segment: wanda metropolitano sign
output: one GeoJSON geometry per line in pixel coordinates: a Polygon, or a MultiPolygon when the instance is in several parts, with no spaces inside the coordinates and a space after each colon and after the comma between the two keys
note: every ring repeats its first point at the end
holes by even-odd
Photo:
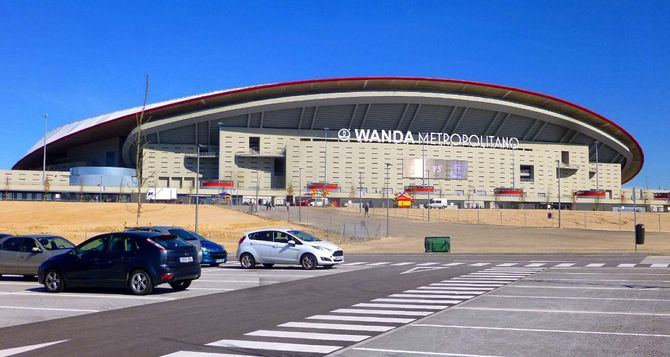
{"type": "Polygon", "coordinates": [[[415,133],[411,131],[367,129],[353,129],[343,128],[338,131],[338,139],[343,142],[374,143],[413,144],[418,144],[488,148],[517,150],[520,145],[518,138],[514,137],[501,137],[489,135],[482,135],[452,134],[437,132],[421,132],[415,133]]]}

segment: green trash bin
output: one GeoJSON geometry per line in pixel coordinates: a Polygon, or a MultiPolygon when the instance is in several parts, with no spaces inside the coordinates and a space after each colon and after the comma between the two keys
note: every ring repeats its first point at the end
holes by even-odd
{"type": "Polygon", "coordinates": [[[446,236],[447,237],[425,237],[425,243],[424,241],[425,249],[425,253],[443,253],[450,252],[450,237],[446,236]]]}

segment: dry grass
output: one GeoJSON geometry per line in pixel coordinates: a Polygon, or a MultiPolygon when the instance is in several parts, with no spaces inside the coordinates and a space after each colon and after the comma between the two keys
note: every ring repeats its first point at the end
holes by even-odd
{"type": "MultiPolygon", "coordinates": [[[[0,232],[15,234],[34,234],[47,233],[61,235],[76,244],[98,234],[123,230],[127,226],[135,226],[135,205],[119,203],[76,203],[54,202],[0,202],[0,232]]],[[[263,219],[246,213],[234,211],[215,206],[201,205],[199,212],[199,232],[212,240],[224,244],[228,247],[236,246],[244,231],[265,227],[287,226],[288,222],[263,219]]],[[[142,217],[138,225],[173,225],[193,229],[194,225],[194,205],[144,204],[142,217]]]]}

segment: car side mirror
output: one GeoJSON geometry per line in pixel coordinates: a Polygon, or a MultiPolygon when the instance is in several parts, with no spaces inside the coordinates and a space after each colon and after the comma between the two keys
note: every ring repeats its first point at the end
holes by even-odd
{"type": "Polygon", "coordinates": [[[42,251],[41,249],[37,247],[33,247],[32,250],[33,253],[41,253],[42,251]]]}
{"type": "Polygon", "coordinates": [[[294,240],[289,240],[288,243],[289,245],[294,246],[296,245],[296,241],[294,240]]]}

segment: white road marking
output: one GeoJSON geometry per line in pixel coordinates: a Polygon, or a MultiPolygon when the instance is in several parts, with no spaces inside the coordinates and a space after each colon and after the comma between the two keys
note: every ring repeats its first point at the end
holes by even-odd
{"type": "Polygon", "coordinates": [[[670,335],[664,334],[631,333],[616,332],[594,331],[572,330],[542,329],[495,327],[473,326],[449,325],[419,324],[414,324],[410,327],[428,327],[447,328],[466,329],[489,330],[509,331],[536,332],[561,333],[580,334],[609,335],[624,336],[647,337],[657,337],[670,338],[670,335]]]}
{"type": "Polygon", "coordinates": [[[0,350],[0,357],[5,357],[14,355],[27,352],[46,347],[65,342],[70,340],[62,340],[58,341],[44,343],[31,345],[17,347],[6,349],[0,350]]]}
{"type": "Polygon", "coordinates": [[[289,352],[321,353],[329,353],[342,348],[342,346],[326,345],[313,345],[303,344],[285,343],[271,342],[255,341],[233,340],[222,340],[207,344],[207,346],[225,347],[232,348],[244,348],[260,350],[291,351],[289,352]]]}
{"type": "Polygon", "coordinates": [[[79,309],[57,308],[28,307],[16,306],[12,306],[0,305],[0,309],[7,309],[26,310],[30,310],[51,311],[74,312],[85,312],[90,313],[99,312],[99,310],[79,309]]]}
{"type": "Polygon", "coordinates": [[[389,264],[392,262],[379,262],[375,263],[367,264],[367,266],[377,266],[389,264]]]}
{"type": "Polygon", "coordinates": [[[416,265],[418,266],[429,266],[436,265],[439,263],[435,262],[428,262],[426,263],[422,263],[416,265]]]}
{"type": "Polygon", "coordinates": [[[376,348],[369,348],[357,347],[352,349],[356,350],[374,352],[381,352],[391,354],[413,354],[433,356],[445,356],[468,357],[500,357],[493,355],[485,355],[465,354],[457,353],[435,352],[418,351],[404,350],[382,349],[376,348]]]}
{"type": "Polygon", "coordinates": [[[663,264],[658,263],[654,264],[652,264],[651,263],[650,268],[668,268],[670,265],[670,264],[663,264]]]}
{"type": "Polygon", "coordinates": [[[39,287],[43,286],[35,282],[24,282],[6,281],[0,281],[0,285],[19,285],[32,286],[39,287]]]}
{"type": "Polygon", "coordinates": [[[600,300],[623,301],[637,301],[660,302],[670,302],[670,299],[661,299],[639,298],[622,298],[600,297],[572,297],[550,296],[536,296],[514,295],[506,295],[490,294],[485,296],[488,297],[518,298],[535,299],[556,299],[579,300],[600,300]]]}
{"type": "Polygon", "coordinates": [[[465,287],[445,286],[444,285],[437,283],[433,283],[435,284],[431,284],[431,286],[438,287],[440,287],[444,289],[459,290],[467,290],[472,291],[485,290],[492,290],[496,288],[492,287],[465,287]]]}
{"type": "Polygon", "coordinates": [[[368,262],[353,262],[351,263],[347,263],[341,264],[344,266],[353,266],[366,264],[368,262]]]}
{"type": "Polygon", "coordinates": [[[494,283],[496,284],[501,283],[501,285],[505,285],[504,284],[513,282],[514,280],[480,280],[469,279],[457,278],[453,278],[449,280],[445,280],[442,282],[447,282],[447,281],[451,282],[466,283],[477,283],[477,284],[481,283],[485,284],[486,283],[494,283]]]}
{"type": "Polygon", "coordinates": [[[450,307],[446,305],[424,305],[402,304],[398,304],[376,303],[359,303],[352,306],[355,307],[361,307],[380,308],[403,309],[414,309],[435,310],[442,310],[450,307]]]}
{"type": "Polygon", "coordinates": [[[638,264],[623,263],[618,265],[617,266],[617,267],[622,268],[631,268],[636,266],[638,264]]]}
{"type": "Polygon", "coordinates": [[[435,299],[429,299],[431,300],[423,299],[405,299],[399,298],[401,299],[391,298],[380,298],[371,300],[373,302],[385,302],[402,303],[425,304],[458,304],[464,300],[440,299],[441,300],[435,299]]]}
{"type": "Polygon", "coordinates": [[[555,267],[559,268],[566,267],[570,267],[576,264],[574,263],[561,263],[554,266],[555,267]]]}
{"type": "Polygon", "coordinates": [[[204,288],[190,287],[186,290],[207,291],[228,291],[239,290],[237,289],[217,288],[204,288]]]}
{"type": "MultiPolygon", "coordinates": [[[[542,276],[549,275],[605,275],[609,276],[614,275],[637,276],[661,276],[670,277],[670,273],[640,273],[620,272],[624,269],[612,268],[620,271],[616,272],[612,271],[600,272],[565,272],[556,270],[552,271],[548,271],[542,276]]],[[[568,268],[564,270],[572,270],[575,268],[568,268]]],[[[636,272],[640,270],[636,268],[636,272]]]]}
{"type": "Polygon", "coordinates": [[[483,291],[475,290],[462,291],[452,290],[448,289],[444,287],[419,287],[418,290],[408,290],[404,292],[415,293],[413,292],[425,293],[448,294],[483,294],[488,290],[481,290],[483,291]]]}
{"type": "Polygon", "coordinates": [[[591,263],[589,264],[588,264],[584,267],[601,267],[605,265],[605,263],[591,263]]]}
{"type": "Polygon", "coordinates": [[[395,326],[373,325],[342,324],[332,323],[323,323],[301,322],[289,322],[277,326],[281,327],[304,328],[338,330],[363,331],[383,332],[388,331],[396,327],[395,326]]]}
{"type": "Polygon", "coordinates": [[[399,274],[408,274],[422,272],[429,271],[433,271],[442,269],[446,269],[448,267],[438,267],[420,266],[422,267],[417,266],[401,273],[399,274]]]}
{"type": "Polygon", "coordinates": [[[477,267],[485,266],[491,264],[489,263],[472,263],[474,264],[470,264],[470,266],[477,267]]]}
{"type": "Polygon", "coordinates": [[[162,297],[156,296],[131,296],[123,295],[101,294],[88,294],[80,293],[82,294],[64,293],[50,293],[38,292],[25,291],[21,292],[0,292],[0,295],[12,295],[49,297],[56,298],[60,297],[77,298],[93,298],[116,299],[146,300],[175,300],[175,298],[162,297]]]}
{"type": "Polygon", "coordinates": [[[412,318],[400,318],[378,317],[356,316],[334,315],[314,315],[306,318],[306,319],[311,320],[323,320],[342,321],[365,322],[392,323],[396,323],[405,324],[416,320],[412,318]]]}
{"type": "Polygon", "coordinates": [[[161,356],[162,357],[254,357],[256,356],[246,355],[233,354],[219,353],[205,352],[189,351],[180,351],[161,356]]]}
{"type": "Polygon", "coordinates": [[[297,332],[291,331],[267,330],[259,330],[253,332],[247,333],[244,335],[253,336],[267,337],[290,338],[303,339],[318,340],[341,341],[359,342],[372,336],[366,335],[334,334],[324,333],[297,332]]]}
{"type": "Polygon", "coordinates": [[[412,311],[390,310],[364,309],[337,309],[330,312],[335,313],[361,314],[387,315],[408,316],[427,316],[433,313],[432,311],[412,311]]]}
{"type": "Polygon", "coordinates": [[[504,285],[506,284],[485,283],[477,284],[471,283],[467,283],[453,282],[445,281],[442,283],[435,283],[437,287],[438,286],[448,286],[469,287],[499,287],[504,285]]]}
{"type": "Polygon", "coordinates": [[[454,262],[445,264],[441,265],[443,266],[448,267],[462,265],[465,263],[459,262],[454,262]]]}
{"type": "MultiPolygon", "coordinates": [[[[209,273],[201,275],[204,277],[226,277],[224,276],[233,277],[240,277],[241,275],[245,275],[250,278],[260,279],[270,278],[284,277],[291,278],[309,278],[317,276],[315,275],[307,274],[303,274],[296,270],[296,274],[291,275],[289,274],[280,274],[270,273],[266,271],[260,271],[257,273],[249,272],[246,270],[242,270],[242,272],[234,274],[226,273],[209,273]]],[[[195,282],[199,281],[199,279],[193,281],[195,282]]]]}
{"type": "MultiPolygon", "coordinates": [[[[617,282],[621,281],[626,282],[637,282],[658,283],[670,283],[670,280],[664,280],[632,279],[597,279],[598,282],[617,282]]],[[[592,282],[594,279],[576,278],[541,278],[543,279],[538,278],[538,280],[531,279],[527,280],[528,282],[539,281],[549,280],[554,281],[581,281],[592,282]]]]}
{"type": "Polygon", "coordinates": [[[497,264],[496,267],[509,267],[514,266],[520,263],[500,263],[502,264],[497,264]]]}
{"type": "Polygon", "coordinates": [[[503,311],[526,312],[556,313],[588,314],[613,315],[622,315],[645,316],[660,316],[669,317],[670,313],[649,313],[606,311],[578,310],[562,310],[540,309],[526,309],[504,308],[495,308],[473,307],[462,307],[456,306],[452,309],[476,310],[489,311],[503,311]]]}
{"type": "Polygon", "coordinates": [[[430,291],[429,294],[393,294],[388,297],[395,298],[417,298],[438,299],[469,299],[474,297],[477,295],[454,295],[434,294],[430,294],[430,291]]]}
{"type": "Polygon", "coordinates": [[[393,266],[401,266],[414,264],[416,262],[400,262],[402,263],[398,263],[390,264],[393,266]]]}
{"type": "Polygon", "coordinates": [[[568,286],[556,286],[538,285],[532,286],[534,285],[510,285],[509,288],[536,288],[559,289],[576,289],[599,290],[650,290],[648,291],[660,290],[660,288],[643,288],[621,287],[590,287],[568,286]]]}
{"type": "MultiPolygon", "coordinates": [[[[213,280],[201,279],[195,280],[198,282],[219,283],[251,283],[256,284],[260,283],[260,278],[255,279],[257,280],[213,280]]],[[[263,280],[264,284],[265,283],[269,282],[263,279],[263,280]]]]}

